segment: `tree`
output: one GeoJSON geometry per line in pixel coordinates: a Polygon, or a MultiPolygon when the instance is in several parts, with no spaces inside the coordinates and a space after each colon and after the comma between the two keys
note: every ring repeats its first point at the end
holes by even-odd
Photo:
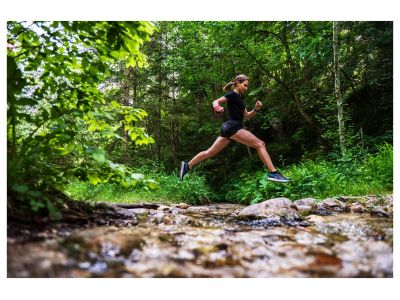
{"type": "Polygon", "coordinates": [[[339,47],[338,38],[339,26],[337,21],[333,21],[333,43],[334,63],[334,67],[335,89],[335,93],[337,105],[338,117],[338,125],[340,145],[341,151],[343,156],[345,153],[345,140],[344,127],[343,104],[343,100],[341,92],[340,78],[339,63],[339,47]]]}
{"type": "Polygon", "coordinates": [[[138,49],[150,36],[154,30],[154,26],[147,22],[34,22],[30,24],[26,22],[8,22],[7,91],[8,116],[7,120],[8,162],[8,183],[10,202],[37,210],[44,208],[53,209],[52,195],[56,191],[62,191],[65,183],[72,177],[82,178],[94,183],[112,180],[128,185],[135,181],[130,175],[131,171],[123,165],[115,163],[107,158],[106,153],[99,145],[99,139],[125,139],[117,133],[119,128],[127,130],[131,139],[138,145],[154,142],[137,123],[147,115],[145,111],[120,104],[116,101],[106,102],[100,84],[110,73],[110,64],[119,59],[125,59],[127,67],[142,66],[145,58],[138,49]]]}

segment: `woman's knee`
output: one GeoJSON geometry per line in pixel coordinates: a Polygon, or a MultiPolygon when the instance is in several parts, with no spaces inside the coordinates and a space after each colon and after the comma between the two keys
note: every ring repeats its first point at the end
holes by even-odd
{"type": "Polygon", "coordinates": [[[254,144],[254,145],[253,147],[257,149],[261,149],[266,147],[265,144],[265,142],[261,140],[257,140],[254,144]]]}

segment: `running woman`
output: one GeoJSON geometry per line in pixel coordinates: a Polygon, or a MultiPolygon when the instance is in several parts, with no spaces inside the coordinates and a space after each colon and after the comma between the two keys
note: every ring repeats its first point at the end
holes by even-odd
{"type": "Polygon", "coordinates": [[[197,154],[189,163],[185,161],[181,161],[179,176],[180,180],[197,164],[202,161],[216,155],[228,145],[232,140],[256,149],[261,160],[270,171],[266,179],[277,182],[288,182],[290,180],[277,171],[273,164],[263,141],[257,138],[254,134],[243,128],[243,120],[252,118],[257,112],[261,110],[262,102],[257,101],[253,110],[249,112],[245,108],[243,96],[248,87],[249,79],[246,75],[239,75],[222,89],[227,93],[213,102],[213,110],[219,114],[223,113],[224,109],[220,104],[227,103],[229,119],[221,125],[221,134],[210,148],[197,154]]]}

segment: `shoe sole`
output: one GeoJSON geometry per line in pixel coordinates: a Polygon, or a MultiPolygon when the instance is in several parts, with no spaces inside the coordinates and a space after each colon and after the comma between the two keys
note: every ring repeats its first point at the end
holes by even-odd
{"type": "Polygon", "coordinates": [[[181,162],[180,168],[180,172],[179,176],[180,180],[183,180],[183,174],[184,166],[184,162],[181,162]]]}
{"type": "Polygon", "coordinates": [[[278,182],[285,183],[291,181],[289,180],[282,180],[271,178],[266,178],[269,180],[274,182],[278,182]]]}

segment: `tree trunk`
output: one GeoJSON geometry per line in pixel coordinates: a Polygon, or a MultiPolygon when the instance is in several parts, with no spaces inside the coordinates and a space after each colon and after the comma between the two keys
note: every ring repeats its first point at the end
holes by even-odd
{"type": "Polygon", "coordinates": [[[175,73],[173,70],[172,87],[172,113],[170,119],[170,141],[174,165],[178,164],[177,154],[176,139],[176,124],[174,111],[175,111],[176,92],[175,87],[175,73]]]}
{"type": "Polygon", "coordinates": [[[133,71],[134,72],[133,75],[134,76],[133,81],[133,99],[135,103],[137,100],[137,87],[138,79],[137,81],[138,73],[138,68],[136,65],[133,71]]]}
{"type": "Polygon", "coordinates": [[[161,121],[162,123],[161,109],[163,93],[163,74],[162,70],[163,66],[162,67],[163,61],[163,50],[164,52],[163,43],[164,43],[163,38],[163,25],[160,28],[160,38],[158,52],[159,50],[158,63],[158,98],[156,110],[156,116],[154,126],[156,141],[155,140],[156,152],[156,158],[158,163],[162,162],[161,161],[161,121]]]}
{"type": "MultiPolygon", "coordinates": [[[[130,88],[129,85],[130,82],[129,77],[131,70],[131,68],[126,68],[124,71],[124,90],[123,105],[128,106],[129,106],[129,92],[130,88]]],[[[127,164],[128,164],[129,158],[129,153],[128,145],[129,147],[129,142],[128,137],[129,139],[128,133],[129,132],[123,129],[123,135],[126,141],[124,143],[124,163],[127,164]]]]}
{"type": "Polygon", "coordinates": [[[162,93],[162,80],[161,67],[161,63],[160,61],[159,79],[158,77],[159,83],[158,81],[159,86],[158,93],[158,98],[156,110],[154,127],[155,131],[156,140],[155,145],[156,143],[156,158],[159,163],[161,160],[161,113],[162,93]]]}
{"type": "Polygon", "coordinates": [[[335,95],[337,104],[338,114],[338,120],[339,138],[341,151],[343,156],[345,153],[345,148],[344,121],[343,104],[343,100],[341,92],[340,78],[339,61],[339,53],[338,34],[339,30],[338,26],[338,22],[334,21],[333,24],[333,47],[334,61],[335,95]]]}

